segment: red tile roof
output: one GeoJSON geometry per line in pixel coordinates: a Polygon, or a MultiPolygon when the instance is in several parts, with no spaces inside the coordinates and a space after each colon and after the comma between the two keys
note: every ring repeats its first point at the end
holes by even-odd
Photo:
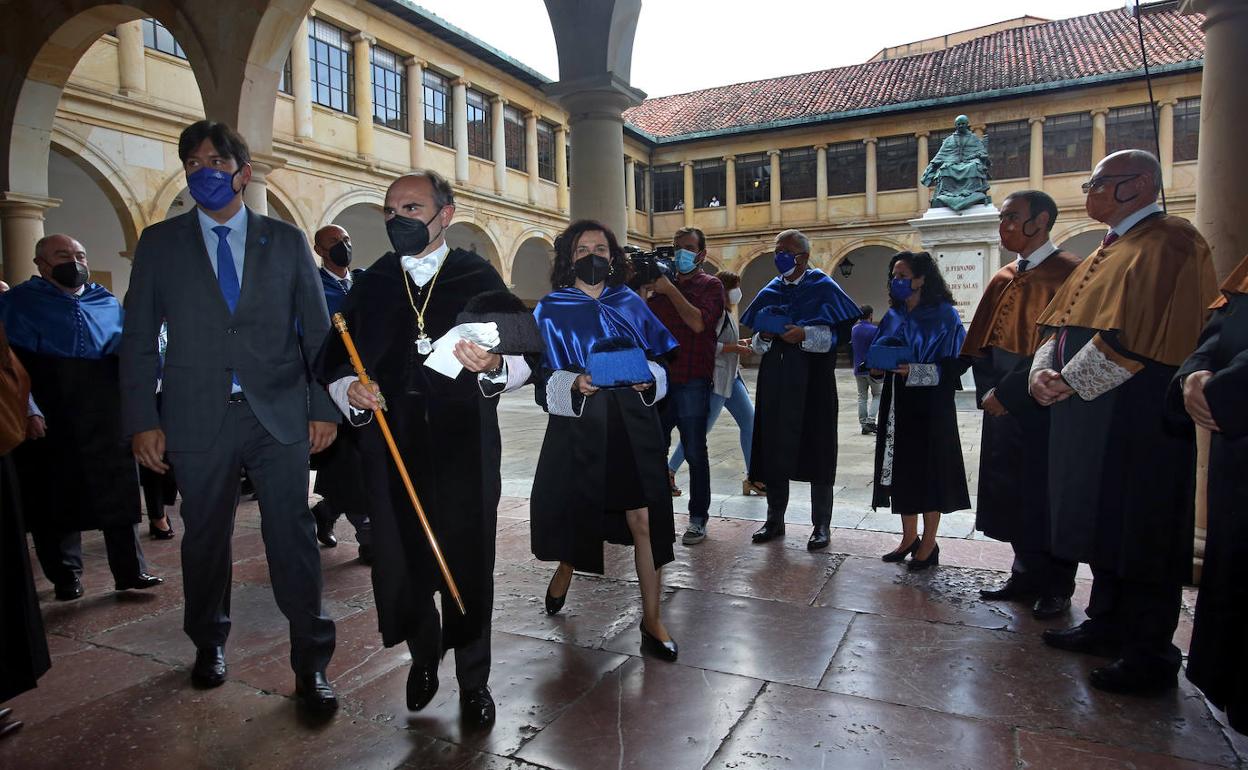
{"type": "MultiPolygon", "coordinates": [[[[623,113],[628,124],[658,139],[675,139],[695,134],[748,130],[777,122],[943,100],[1048,85],[1101,76],[1124,75],[1142,70],[1136,24],[1132,15],[1122,10],[1113,10],[1021,28],[1005,30],[936,52],[732,85],[650,99],[623,113]]],[[[1203,15],[1182,15],[1172,9],[1144,16],[1143,25],[1150,66],[1165,70],[1166,66],[1201,65],[1204,55],[1203,15]]]]}

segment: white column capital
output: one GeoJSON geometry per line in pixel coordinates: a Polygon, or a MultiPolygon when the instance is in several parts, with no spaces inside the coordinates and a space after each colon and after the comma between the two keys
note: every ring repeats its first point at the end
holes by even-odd
{"type": "Polygon", "coordinates": [[[829,145],[825,143],[814,144],[814,148],[818,151],[826,151],[829,145]]]}
{"type": "Polygon", "coordinates": [[[1156,102],[1159,108],[1170,106],[1171,107],[1175,106],[1178,102],[1178,98],[1174,97],[1166,97],[1168,98],[1161,99],[1156,102]]]}
{"type": "Polygon", "coordinates": [[[770,157],[778,156],[782,153],[780,149],[769,149],[766,154],[770,157]]]}
{"type": "Polygon", "coordinates": [[[1042,116],[1032,117],[1028,118],[1029,125],[1043,124],[1046,121],[1046,117],[1042,116]]]}
{"type": "Polygon", "coordinates": [[[468,88],[472,86],[472,83],[464,77],[456,77],[450,81],[451,86],[457,88],[468,88]]]}
{"type": "Polygon", "coordinates": [[[862,140],[864,145],[873,146],[878,143],[878,138],[874,137],[867,137],[862,140]]]}
{"type": "Polygon", "coordinates": [[[694,161],[688,160],[682,160],[679,165],[683,168],[687,167],[691,167],[694,165],[694,161]]]}
{"type": "Polygon", "coordinates": [[[376,37],[370,34],[361,31],[355,33],[350,36],[350,40],[357,43],[362,42],[366,42],[371,46],[376,44],[376,37]]]}
{"type": "Polygon", "coordinates": [[[930,137],[933,132],[925,130],[923,131],[919,131],[915,133],[916,139],[921,139],[930,137]]]}
{"type": "Polygon", "coordinates": [[[1109,108],[1103,107],[1099,107],[1090,111],[1093,118],[1099,116],[1103,117],[1108,115],[1109,111],[1109,108]]]}
{"type": "Polygon", "coordinates": [[[500,95],[495,95],[490,98],[491,105],[500,108],[505,106],[509,103],[507,99],[500,95]]]}
{"type": "Polygon", "coordinates": [[[722,156],[722,160],[727,163],[735,163],[736,155],[726,155],[722,156]]]}
{"type": "Polygon", "coordinates": [[[417,67],[422,69],[428,66],[428,61],[418,57],[413,56],[404,59],[403,64],[407,67],[417,67]]]}

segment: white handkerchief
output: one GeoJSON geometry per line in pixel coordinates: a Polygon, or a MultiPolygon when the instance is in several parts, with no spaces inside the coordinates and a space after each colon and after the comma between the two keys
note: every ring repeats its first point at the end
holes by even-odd
{"type": "Polygon", "coordinates": [[[451,379],[458,377],[463,368],[454,354],[454,347],[459,340],[468,340],[488,350],[498,345],[500,341],[497,324],[493,322],[469,323],[457,325],[433,343],[434,349],[424,362],[425,365],[451,379]]]}

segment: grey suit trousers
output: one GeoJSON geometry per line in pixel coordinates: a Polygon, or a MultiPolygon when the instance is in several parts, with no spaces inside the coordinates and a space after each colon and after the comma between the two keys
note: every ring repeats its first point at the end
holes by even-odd
{"type": "Polygon", "coordinates": [[[183,500],[180,510],[184,524],[181,546],[185,602],[184,629],[197,647],[224,645],[230,630],[230,595],[232,572],[231,539],[239,493],[240,469],[245,468],[255,485],[261,514],[261,528],[273,591],[278,607],[290,623],[292,667],[297,674],[324,671],[335,648],[335,627],[321,607],[322,580],[320,556],[315,536],[315,520],[307,505],[309,444],[306,440],[283,446],[260,423],[246,401],[229,405],[217,439],[204,451],[172,451],[168,453],[183,500]]]}

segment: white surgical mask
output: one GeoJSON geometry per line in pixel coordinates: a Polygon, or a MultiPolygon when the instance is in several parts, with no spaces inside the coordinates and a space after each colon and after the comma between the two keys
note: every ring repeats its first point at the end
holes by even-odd
{"type": "Polygon", "coordinates": [[[734,288],[728,292],[728,303],[734,305],[739,304],[742,298],[742,292],[740,288],[734,288]]]}

